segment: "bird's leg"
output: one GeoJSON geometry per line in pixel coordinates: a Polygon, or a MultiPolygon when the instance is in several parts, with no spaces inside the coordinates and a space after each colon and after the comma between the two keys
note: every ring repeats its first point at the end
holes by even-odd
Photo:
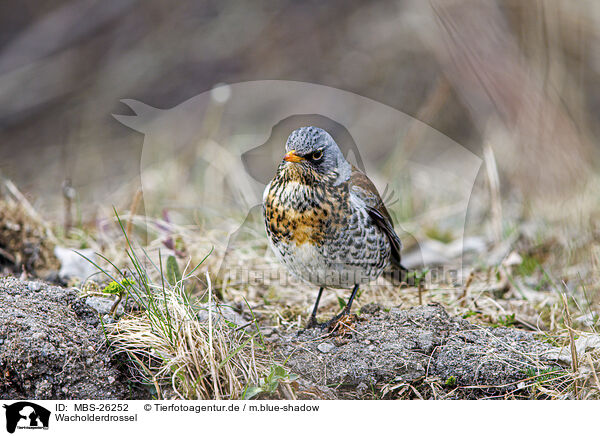
{"type": "Polygon", "coordinates": [[[312,313],[309,319],[305,328],[306,329],[308,329],[314,327],[318,325],[316,318],[317,311],[321,296],[324,288],[322,286],[319,290],[315,304],[313,308],[312,313]]]}
{"type": "Polygon", "coordinates": [[[350,297],[347,304],[342,313],[345,314],[349,314],[354,299],[356,295],[359,288],[359,284],[355,284],[350,297]]]}
{"type": "Polygon", "coordinates": [[[351,309],[352,304],[355,297],[359,288],[359,284],[356,284],[353,289],[350,297],[346,305],[340,314],[339,314],[334,317],[329,321],[326,324],[330,329],[335,326],[336,323],[344,316],[349,314],[351,309]]]}

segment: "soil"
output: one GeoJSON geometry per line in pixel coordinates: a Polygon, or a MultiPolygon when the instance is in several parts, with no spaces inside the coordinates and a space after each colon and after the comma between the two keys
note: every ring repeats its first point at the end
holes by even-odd
{"type": "MultiPolygon", "coordinates": [[[[333,336],[318,328],[280,333],[275,329],[269,336],[269,342],[276,357],[286,362],[289,371],[301,377],[292,383],[297,396],[304,399],[401,398],[409,397],[428,398],[490,398],[505,397],[530,398],[530,384],[525,386],[522,381],[547,370],[562,371],[558,363],[549,356],[558,356],[556,348],[536,338],[533,333],[505,327],[481,327],[461,318],[453,318],[439,305],[421,306],[406,310],[397,307],[385,310],[374,303],[361,307],[360,316],[353,316],[347,326],[333,336]]],[[[132,399],[149,398],[151,394],[128,380],[126,365],[114,360],[106,344],[98,314],[76,290],[36,281],[23,281],[13,277],[0,278],[0,399],[132,399]]]]}
{"type": "Polygon", "coordinates": [[[118,363],[112,359],[106,346],[98,315],[81,300],[74,289],[58,287],[39,282],[22,281],[12,277],[2,277],[0,283],[0,399],[125,399],[131,397],[130,387],[118,363]]]}
{"type": "Polygon", "coordinates": [[[406,310],[396,308],[386,311],[373,304],[362,309],[360,317],[345,328],[347,334],[325,337],[327,333],[318,328],[282,336],[277,340],[280,357],[287,360],[287,365],[311,385],[335,388],[338,398],[395,398],[394,392],[410,386],[417,387],[412,394],[426,398],[465,398],[530,397],[530,393],[519,383],[539,372],[561,370],[557,363],[549,357],[556,348],[537,339],[533,333],[505,327],[484,327],[472,324],[461,318],[453,318],[439,305],[421,306],[406,310]]]}

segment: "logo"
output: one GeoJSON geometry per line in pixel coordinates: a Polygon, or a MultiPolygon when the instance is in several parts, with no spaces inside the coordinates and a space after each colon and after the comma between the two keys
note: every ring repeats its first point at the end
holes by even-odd
{"type": "Polygon", "coordinates": [[[21,401],[8,405],[2,405],[6,410],[6,428],[9,433],[14,433],[16,429],[48,429],[51,412],[45,408],[34,403],[25,401],[21,401]]]}
{"type": "Polygon", "coordinates": [[[324,129],[333,137],[347,161],[366,173],[380,192],[403,245],[402,264],[409,269],[429,268],[427,281],[454,282],[461,279],[464,228],[473,187],[482,162],[480,158],[442,133],[396,109],[347,91],[310,83],[270,80],[261,80],[221,85],[168,109],[158,109],[136,100],[121,100],[134,114],[113,116],[122,124],[144,134],[140,163],[140,173],[146,217],[164,217],[159,229],[164,235],[163,244],[180,257],[186,257],[185,248],[178,249],[170,222],[182,224],[195,223],[201,215],[203,227],[209,231],[199,237],[196,246],[215,246],[209,260],[223,283],[291,283],[294,279],[275,260],[266,244],[262,205],[265,186],[273,177],[282,159],[286,140],[292,131],[303,126],[314,126],[324,129]],[[420,241],[409,232],[415,227],[414,216],[430,217],[434,203],[453,225],[452,246],[427,238],[420,241]],[[239,256],[249,250],[255,254],[251,265],[239,256]]]}

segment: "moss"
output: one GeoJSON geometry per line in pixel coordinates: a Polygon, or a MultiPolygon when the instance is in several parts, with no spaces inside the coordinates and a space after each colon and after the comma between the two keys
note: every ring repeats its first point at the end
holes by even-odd
{"type": "Polygon", "coordinates": [[[455,376],[449,376],[444,383],[445,386],[450,387],[455,387],[457,384],[457,380],[455,376]]]}
{"type": "Polygon", "coordinates": [[[492,324],[491,327],[501,327],[499,326],[508,327],[513,327],[516,321],[516,316],[514,313],[509,315],[503,316],[505,315],[500,315],[497,323],[492,324]]]}
{"type": "Polygon", "coordinates": [[[466,312],[466,313],[461,316],[463,317],[461,318],[466,319],[470,317],[478,314],[477,312],[470,309],[466,312]]]}
{"type": "Polygon", "coordinates": [[[105,294],[118,295],[124,292],[126,287],[131,286],[132,286],[133,282],[127,279],[123,279],[120,283],[113,281],[108,284],[101,292],[105,294]]]}

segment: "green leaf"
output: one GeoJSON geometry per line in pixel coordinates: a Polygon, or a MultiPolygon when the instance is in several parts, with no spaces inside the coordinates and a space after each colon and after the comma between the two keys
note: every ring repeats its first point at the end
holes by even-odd
{"type": "Polygon", "coordinates": [[[274,372],[274,377],[277,379],[285,378],[287,375],[287,373],[284,367],[278,365],[274,365],[272,369],[273,374],[274,372]]]}
{"type": "Polygon", "coordinates": [[[263,388],[262,388],[258,386],[251,386],[246,389],[242,398],[243,399],[247,400],[251,399],[259,394],[263,392],[263,388]]]}
{"type": "Polygon", "coordinates": [[[166,273],[167,281],[172,285],[174,285],[182,279],[182,276],[177,263],[175,256],[171,255],[167,257],[166,268],[166,273]]]}

